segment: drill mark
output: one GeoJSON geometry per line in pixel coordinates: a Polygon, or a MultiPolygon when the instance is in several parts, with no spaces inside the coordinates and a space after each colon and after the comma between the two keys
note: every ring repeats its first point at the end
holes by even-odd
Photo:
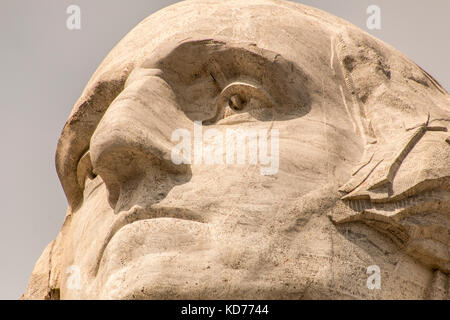
{"type": "Polygon", "coordinates": [[[371,186],[370,185],[369,190],[373,190],[392,182],[395,177],[397,172],[408,155],[414,148],[424,136],[428,132],[433,132],[437,131],[442,132],[446,132],[449,130],[445,127],[439,126],[428,126],[432,122],[430,119],[430,115],[428,112],[427,120],[423,123],[407,129],[407,131],[415,130],[409,138],[401,149],[396,155],[387,168],[387,172],[384,174],[383,178],[376,182],[371,186]]]}
{"type": "Polygon", "coordinates": [[[392,182],[398,170],[407,156],[413,149],[416,145],[424,136],[427,130],[425,126],[420,126],[416,130],[407,141],[401,149],[396,155],[387,168],[387,172],[384,173],[383,178],[371,185],[368,189],[373,190],[392,182]]]}
{"type": "Polygon", "coordinates": [[[332,36],[330,39],[331,52],[330,63],[330,68],[334,71],[335,71],[334,68],[334,56],[335,58],[334,43],[332,36]]]}
{"type": "Polygon", "coordinates": [[[357,131],[357,125],[353,115],[349,109],[345,96],[342,86],[340,84],[340,90],[342,97],[345,108],[351,120],[353,127],[354,132],[356,133],[357,131]]]}
{"type": "Polygon", "coordinates": [[[348,194],[341,198],[343,200],[348,200],[352,199],[353,195],[353,192],[367,181],[370,176],[376,169],[384,160],[385,159],[381,159],[373,166],[369,172],[365,174],[363,179],[357,179],[359,180],[351,179],[349,182],[339,189],[339,191],[347,193],[348,194]]]}
{"type": "Polygon", "coordinates": [[[368,161],[362,164],[361,165],[356,171],[352,173],[352,176],[355,176],[356,175],[364,168],[369,164],[370,164],[374,157],[374,153],[372,153],[372,155],[368,161]]]}
{"type": "Polygon", "coordinates": [[[217,81],[211,72],[209,73],[211,77],[213,80],[213,82],[218,92],[220,93],[222,90],[219,85],[217,81]]]}
{"type": "Polygon", "coordinates": [[[220,66],[213,56],[209,60],[211,69],[210,70],[210,75],[213,79],[219,89],[219,91],[222,91],[226,86],[228,82],[226,77],[220,67],[220,66]]]}

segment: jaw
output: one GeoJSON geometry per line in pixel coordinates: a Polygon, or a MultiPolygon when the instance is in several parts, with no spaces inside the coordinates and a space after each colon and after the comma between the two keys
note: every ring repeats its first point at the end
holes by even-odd
{"type": "Polygon", "coordinates": [[[143,220],[129,225],[111,241],[97,277],[87,293],[90,298],[99,299],[414,299],[423,298],[429,279],[427,270],[399,252],[394,245],[362,225],[351,227],[346,231],[347,235],[366,235],[367,239],[351,239],[334,227],[325,215],[313,215],[305,220],[284,224],[281,219],[259,232],[241,227],[224,229],[220,225],[170,219],[143,220]],[[367,266],[377,264],[383,271],[383,283],[381,292],[367,289],[367,266]],[[387,256],[380,252],[380,248],[388,252],[387,256]]]}

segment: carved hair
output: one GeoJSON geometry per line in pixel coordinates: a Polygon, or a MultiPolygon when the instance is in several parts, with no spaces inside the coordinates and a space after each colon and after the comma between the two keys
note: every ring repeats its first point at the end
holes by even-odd
{"type": "Polygon", "coordinates": [[[352,107],[353,116],[366,143],[365,151],[360,164],[354,171],[348,182],[339,189],[343,194],[342,203],[330,214],[335,223],[363,222],[386,234],[408,253],[423,262],[446,273],[450,272],[450,144],[446,142],[449,107],[444,101],[449,98],[445,90],[428,74],[413,63],[401,64],[406,58],[394,49],[387,51],[386,46],[376,45],[377,40],[363,33],[357,33],[352,30],[344,30],[335,39],[337,55],[346,84],[347,99],[352,107]],[[433,100],[427,96],[420,95],[419,86],[436,93],[443,100],[433,100]],[[395,114],[397,121],[384,121],[390,117],[385,115],[395,114]],[[407,92],[409,99],[402,99],[406,92],[403,88],[409,88],[407,92]],[[409,65],[409,69],[399,69],[399,65],[409,65]],[[363,78],[369,72],[373,75],[371,79],[363,78]],[[410,105],[407,101],[415,101],[415,105],[410,105]],[[414,122],[421,118],[421,123],[414,122]]]}

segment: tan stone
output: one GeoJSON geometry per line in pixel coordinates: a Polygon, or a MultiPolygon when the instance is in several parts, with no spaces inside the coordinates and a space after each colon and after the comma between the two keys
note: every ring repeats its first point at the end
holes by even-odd
{"type": "Polygon", "coordinates": [[[450,268],[450,148],[447,129],[450,118],[450,96],[432,77],[398,51],[343,20],[313,8],[289,2],[265,0],[237,1],[185,1],[157,12],[140,23],[109,54],[92,77],[75,106],[61,134],[56,155],[57,170],[70,206],[61,232],[38,261],[23,299],[261,299],[447,299],[450,268]],[[176,165],[171,154],[176,146],[172,136],[179,128],[195,137],[194,121],[203,121],[203,132],[214,129],[225,137],[227,129],[278,131],[280,140],[267,137],[270,146],[279,141],[278,166],[273,174],[261,174],[268,163],[255,162],[214,164],[196,163],[176,165]],[[381,288],[372,290],[368,285],[368,267],[379,266],[381,288]]]}

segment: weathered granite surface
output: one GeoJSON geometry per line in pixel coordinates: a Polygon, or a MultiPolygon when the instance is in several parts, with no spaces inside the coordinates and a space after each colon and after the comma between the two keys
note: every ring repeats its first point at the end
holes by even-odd
{"type": "Polygon", "coordinates": [[[194,0],[178,3],[153,14],[138,25],[110,52],[89,81],[64,127],[57,148],[56,167],[70,206],[59,236],[46,248],[33,271],[24,299],[329,299],[448,299],[450,264],[450,145],[449,140],[450,96],[431,76],[398,51],[343,20],[316,9],[284,1],[259,0],[243,1],[194,0]],[[274,174],[261,174],[261,162],[174,164],[171,152],[175,146],[171,134],[181,128],[194,135],[194,121],[203,121],[203,130],[215,129],[222,133],[229,129],[258,130],[279,133],[278,167],[274,174]],[[367,267],[378,266],[381,273],[381,288],[372,290],[367,287],[367,267]]]}

